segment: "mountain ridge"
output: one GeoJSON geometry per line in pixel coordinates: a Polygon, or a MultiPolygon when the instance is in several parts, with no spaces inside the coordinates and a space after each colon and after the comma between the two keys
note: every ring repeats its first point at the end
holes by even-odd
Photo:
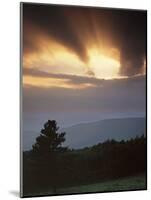
{"type": "Polygon", "coordinates": [[[66,145],[73,148],[82,148],[86,146],[90,146],[99,143],[97,142],[102,142],[108,139],[122,140],[122,139],[126,140],[146,133],[146,118],[144,117],[133,117],[131,118],[120,118],[106,119],[94,122],[86,123],[82,123],[65,128],[59,130],[66,132],[66,138],[65,145],[66,145]]]}

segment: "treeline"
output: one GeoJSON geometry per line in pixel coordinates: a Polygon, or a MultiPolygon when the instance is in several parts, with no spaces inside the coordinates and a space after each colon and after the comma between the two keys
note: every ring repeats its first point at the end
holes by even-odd
{"type": "Polygon", "coordinates": [[[66,149],[66,151],[56,151],[45,154],[39,153],[35,151],[23,152],[23,167],[24,195],[33,192],[45,190],[52,189],[54,193],[57,193],[57,188],[64,187],[69,187],[74,185],[89,184],[99,182],[106,180],[118,178],[126,176],[132,176],[137,174],[146,172],[146,138],[143,134],[141,137],[137,137],[126,141],[122,140],[123,141],[108,140],[102,143],[89,147],[77,150],[72,149],[66,149]]]}

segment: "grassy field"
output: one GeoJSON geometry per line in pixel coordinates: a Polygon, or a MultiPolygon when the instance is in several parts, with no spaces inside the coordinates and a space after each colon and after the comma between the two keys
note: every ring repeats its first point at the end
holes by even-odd
{"type": "Polygon", "coordinates": [[[52,189],[48,189],[44,191],[34,192],[31,194],[27,194],[27,196],[34,196],[39,195],[37,196],[45,195],[49,195],[68,194],[84,193],[99,192],[105,192],[120,191],[135,190],[139,190],[146,189],[146,179],[145,175],[138,175],[136,176],[130,177],[107,181],[94,184],[84,185],[71,187],[65,188],[57,188],[55,193],[52,189]]]}
{"type": "Polygon", "coordinates": [[[118,179],[110,181],[108,181],[100,183],[93,184],[87,185],[77,186],[75,187],[63,188],[57,191],[59,193],[65,194],[74,193],[81,193],[98,192],[117,191],[128,190],[132,190],[145,189],[146,187],[146,179],[144,175],[140,175],[138,176],[130,177],[126,178],[118,179]]]}

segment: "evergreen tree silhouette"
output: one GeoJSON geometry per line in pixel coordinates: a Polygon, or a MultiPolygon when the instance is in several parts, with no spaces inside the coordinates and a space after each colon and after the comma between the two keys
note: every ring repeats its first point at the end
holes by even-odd
{"type": "Polygon", "coordinates": [[[44,124],[44,128],[41,130],[41,134],[36,139],[36,143],[32,146],[33,148],[33,152],[36,153],[36,166],[38,170],[38,173],[35,175],[38,177],[39,183],[43,185],[47,185],[51,184],[54,193],[56,193],[58,183],[59,183],[58,177],[57,176],[58,172],[58,168],[57,157],[58,157],[60,152],[64,152],[67,151],[68,148],[66,147],[62,147],[62,144],[65,140],[65,132],[61,132],[61,133],[58,132],[59,128],[57,125],[57,122],[54,120],[49,120],[44,124]]]}
{"type": "Polygon", "coordinates": [[[62,144],[65,140],[65,132],[58,133],[59,127],[57,126],[57,122],[54,120],[49,120],[44,124],[44,128],[41,130],[41,134],[36,139],[36,143],[31,147],[33,147],[33,151],[40,154],[48,154],[56,152],[62,152],[67,150],[67,147],[62,147],[62,144]]]}

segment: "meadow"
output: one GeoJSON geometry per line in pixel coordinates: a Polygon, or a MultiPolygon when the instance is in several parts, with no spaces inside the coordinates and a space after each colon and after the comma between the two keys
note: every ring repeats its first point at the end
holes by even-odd
{"type": "Polygon", "coordinates": [[[116,180],[109,180],[101,182],[91,184],[81,185],[71,187],[67,187],[57,188],[55,192],[54,192],[53,188],[50,188],[44,189],[38,192],[37,190],[36,193],[32,192],[33,193],[28,193],[27,196],[32,196],[39,195],[37,196],[46,195],[60,195],[73,194],[92,193],[103,192],[130,191],[139,190],[143,190],[147,189],[146,180],[146,175],[144,174],[137,174],[139,175],[127,177],[115,179],[116,180]]]}

